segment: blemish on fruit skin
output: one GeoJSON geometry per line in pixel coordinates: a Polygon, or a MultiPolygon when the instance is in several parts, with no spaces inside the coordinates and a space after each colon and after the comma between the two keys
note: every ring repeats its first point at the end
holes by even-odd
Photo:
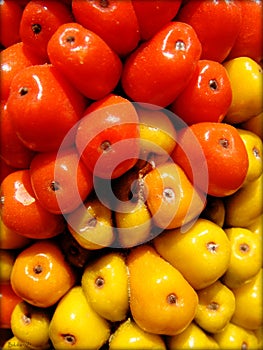
{"type": "Polygon", "coordinates": [[[65,343],[72,345],[74,345],[76,343],[76,339],[74,335],[68,334],[62,334],[63,340],[64,338],[65,343]]]}
{"type": "Polygon", "coordinates": [[[257,149],[259,148],[253,147],[252,151],[254,156],[256,156],[254,157],[260,159],[261,158],[260,155],[260,151],[257,149]]]}

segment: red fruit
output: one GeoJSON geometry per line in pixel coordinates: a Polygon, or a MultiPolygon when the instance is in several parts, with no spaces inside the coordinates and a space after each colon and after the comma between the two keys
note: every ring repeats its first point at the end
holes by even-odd
{"type": "Polygon", "coordinates": [[[235,42],[233,46],[227,59],[231,59],[244,56],[249,57],[256,61],[256,62],[260,63],[263,58],[263,35],[262,6],[262,0],[238,0],[237,3],[241,9],[241,27],[235,42]]]}
{"type": "Polygon", "coordinates": [[[95,102],[88,107],[79,125],[76,136],[76,145],[79,153],[83,161],[90,171],[96,176],[107,179],[119,177],[135,165],[139,154],[139,122],[137,113],[132,103],[123,97],[111,94],[103,99],[95,102]]]}
{"type": "Polygon", "coordinates": [[[148,41],[140,45],[125,61],[122,77],[122,86],[126,94],[134,101],[149,103],[164,107],[172,103],[179,94],[186,86],[195,70],[196,66],[201,54],[201,45],[193,28],[187,24],[178,22],[171,22],[166,25],[148,41]]]}
{"type": "Polygon", "coordinates": [[[163,26],[169,22],[175,17],[178,12],[182,2],[182,0],[131,0],[139,23],[140,32],[141,40],[148,40],[160,30],[163,26]]]}
{"type": "Polygon", "coordinates": [[[232,91],[230,81],[226,70],[223,65],[218,62],[209,60],[199,60],[195,73],[186,87],[169,108],[189,125],[200,122],[208,121],[209,122],[221,122],[226,114],[231,104],[232,98],[232,91]]]}
{"type": "Polygon", "coordinates": [[[225,60],[234,44],[239,32],[241,24],[241,12],[240,8],[235,0],[196,0],[187,2],[181,9],[177,17],[177,20],[187,23],[193,27],[202,45],[202,50],[201,59],[206,59],[221,62],[225,60]]]}
{"type": "Polygon", "coordinates": [[[116,86],[120,78],[122,67],[122,63],[117,55],[98,35],[85,28],[81,25],[77,23],[68,23],[59,27],[50,40],[48,46],[48,54],[51,62],[82,94],[91,99],[97,100],[109,94],[116,86]]]}
{"type": "Polygon", "coordinates": [[[2,51],[1,51],[0,55],[1,67],[1,79],[0,83],[1,89],[0,93],[1,95],[1,100],[7,100],[9,93],[10,87],[12,80],[17,73],[24,68],[28,66],[39,64],[43,64],[44,60],[37,56],[25,47],[23,43],[19,42],[10,46],[2,51]]]}
{"type": "Polygon", "coordinates": [[[237,191],[243,184],[248,170],[248,155],[243,141],[235,127],[228,124],[222,123],[205,122],[193,124],[189,127],[182,129],[178,134],[177,144],[172,154],[174,162],[181,166],[195,187],[205,191],[203,179],[208,172],[208,187],[207,194],[214,196],[221,197],[230,195],[237,191]],[[200,147],[193,147],[193,134],[199,143],[200,147]],[[192,168],[196,170],[193,174],[192,168]]]}
{"type": "Polygon", "coordinates": [[[0,131],[0,155],[3,160],[10,166],[18,169],[22,168],[28,168],[33,157],[35,153],[24,145],[18,137],[14,129],[10,119],[6,104],[1,103],[1,108],[0,131]]]}
{"type": "Polygon", "coordinates": [[[36,198],[32,188],[29,170],[18,170],[8,175],[3,181],[1,185],[1,215],[4,225],[10,229],[25,237],[36,239],[43,239],[53,237],[61,233],[65,227],[65,223],[62,215],[55,215],[45,210],[36,198]]]}
{"type": "MultiPolygon", "coordinates": [[[[35,151],[49,151],[58,149],[63,139],[69,131],[79,121],[86,106],[86,100],[66,79],[56,68],[51,65],[35,65],[21,70],[13,79],[10,90],[10,95],[7,102],[8,111],[16,132],[18,136],[27,147],[35,151]]],[[[68,138],[69,143],[74,143],[73,139],[68,138]]]]}
{"type": "Polygon", "coordinates": [[[57,0],[30,0],[26,6],[23,12],[20,25],[20,36],[25,45],[47,61],[48,61],[47,48],[47,44],[49,40],[58,27],[64,23],[73,21],[73,17],[70,10],[69,6],[62,2],[57,0]]]}
{"type": "Polygon", "coordinates": [[[0,311],[1,309],[0,316],[0,328],[10,329],[11,327],[11,315],[13,311],[13,310],[18,303],[22,301],[22,298],[15,294],[15,293],[10,283],[0,283],[0,311]]]}
{"type": "Polygon", "coordinates": [[[19,28],[23,10],[20,5],[20,4],[15,1],[11,0],[0,0],[0,19],[1,17],[0,26],[0,43],[6,48],[20,41],[19,28]]]}
{"type": "Polygon", "coordinates": [[[72,11],[77,22],[88,29],[100,36],[118,55],[122,56],[126,55],[135,49],[140,39],[139,27],[137,18],[131,0],[120,1],[118,0],[72,0],[72,11]]]}
{"type": "Polygon", "coordinates": [[[11,173],[15,171],[19,170],[19,169],[9,166],[1,157],[0,159],[0,184],[1,184],[5,177],[11,173]]]}
{"type": "Polygon", "coordinates": [[[93,180],[92,175],[87,169],[79,158],[77,151],[73,148],[62,150],[58,152],[48,152],[37,154],[32,161],[30,167],[31,183],[36,197],[44,208],[50,212],[55,214],[68,213],[76,208],[84,201],[91,191],[93,187],[93,180]]]}

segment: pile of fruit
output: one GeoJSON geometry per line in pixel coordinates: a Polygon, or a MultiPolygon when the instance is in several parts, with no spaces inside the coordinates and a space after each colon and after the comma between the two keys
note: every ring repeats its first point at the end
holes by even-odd
{"type": "Polygon", "coordinates": [[[262,0],[2,0],[0,4],[1,26],[1,154],[0,335],[2,349],[154,349],[163,350],[186,349],[262,349],[262,153],[263,79],[262,0]]]}

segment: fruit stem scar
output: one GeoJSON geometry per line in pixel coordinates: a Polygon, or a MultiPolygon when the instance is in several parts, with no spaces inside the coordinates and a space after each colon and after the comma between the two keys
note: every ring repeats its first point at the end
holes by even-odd
{"type": "Polygon", "coordinates": [[[166,201],[170,202],[174,200],[175,198],[175,194],[173,190],[174,189],[169,188],[165,188],[163,191],[163,197],[166,201]]]}
{"type": "Polygon", "coordinates": [[[55,192],[56,191],[58,191],[60,189],[60,185],[57,181],[53,180],[50,185],[50,189],[55,192]]]}
{"type": "Polygon", "coordinates": [[[245,253],[249,252],[250,248],[248,244],[247,243],[243,243],[239,245],[239,250],[244,253],[245,253]]]}
{"type": "Polygon", "coordinates": [[[111,149],[111,144],[110,142],[106,140],[107,141],[103,141],[100,146],[100,147],[102,150],[102,151],[106,153],[110,151],[111,149]]]}
{"type": "Polygon", "coordinates": [[[210,81],[209,79],[209,88],[210,86],[211,90],[215,90],[214,91],[218,89],[218,84],[216,80],[215,79],[211,79],[210,81]]]}
{"type": "Polygon", "coordinates": [[[217,251],[218,245],[214,242],[208,242],[206,245],[207,248],[210,252],[215,253],[217,251]]]}
{"type": "Polygon", "coordinates": [[[103,278],[99,276],[100,277],[97,277],[95,281],[95,285],[100,288],[103,287],[104,283],[105,285],[105,282],[103,278]]]}
{"type": "Polygon", "coordinates": [[[28,88],[27,87],[23,87],[19,89],[19,94],[22,96],[26,95],[28,92],[28,88]]]}
{"type": "Polygon", "coordinates": [[[213,301],[207,305],[207,309],[214,311],[218,310],[219,308],[219,304],[213,301]]]}
{"type": "Polygon", "coordinates": [[[229,146],[229,141],[227,139],[223,138],[221,139],[219,139],[219,144],[224,148],[228,148],[229,146]]]}
{"type": "Polygon", "coordinates": [[[176,41],[175,45],[175,49],[178,51],[184,51],[186,50],[186,46],[184,42],[185,41],[179,40],[177,41],[176,41]]]}
{"type": "Polygon", "coordinates": [[[99,5],[100,3],[100,6],[105,8],[109,6],[109,1],[107,0],[100,0],[99,5]]]}
{"type": "Polygon", "coordinates": [[[241,350],[247,350],[248,349],[248,345],[244,340],[241,345],[241,350]]]}
{"type": "Polygon", "coordinates": [[[40,24],[34,23],[36,24],[32,24],[31,28],[34,34],[39,34],[41,32],[42,28],[40,24]]]}
{"type": "Polygon", "coordinates": [[[39,265],[34,266],[33,270],[34,272],[34,273],[38,274],[42,273],[43,269],[41,265],[37,264],[39,265]]]}
{"type": "Polygon", "coordinates": [[[176,304],[177,300],[177,296],[173,293],[171,293],[167,296],[167,300],[168,304],[176,304]]]}
{"type": "Polygon", "coordinates": [[[258,149],[259,148],[253,147],[252,151],[254,156],[255,156],[255,157],[260,159],[260,153],[258,149]]]}
{"type": "Polygon", "coordinates": [[[72,345],[76,343],[76,339],[75,336],[74,336],[70,334],[62,334],[62,338],[63,337],[65,342],[72,345]]]}
{"type": "Polygon", "coordinates": [[[66,42],[72,44],[75,42],[75,37],[73,36],[69,36],[66,38],[66,42]]]}

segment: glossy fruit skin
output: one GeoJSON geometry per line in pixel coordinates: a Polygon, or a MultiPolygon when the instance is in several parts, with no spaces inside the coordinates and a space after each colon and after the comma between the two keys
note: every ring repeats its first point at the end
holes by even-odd
{"type": "Polygon", "coordinates": [[[184,120],[183,121],[189,125],[200,122],[221,122],[225,116],[231,104],[232,98],[232,91],[230,81],[226,70],[223,65],[218,62],[210,60],[199,60],[197,66],[196,70],[190,81],[182,92],[171,105],[170,109],[177,115],[184,120]]]}
{"type": "Polygon", "coordinates": [[[200,290],[197,292],[199,301],[194,321],[205,331],[211,334],[218,333],[224,329],[224,328],[231,320],[236,308],[235,297],[233,291],[220,282],[218,279],[216,282],[209,286],[200,290]]]}
{"type": "Polygon", "coordinates": [[[241,56],[224,62],[223,64],[228,73],[232,89],[232,101],[224,121],[230,124],[238,124],[244,122],[257,115],[263,112],[263,103],[262,99],[263,91],[263,70],[260,64],[248,57],[241,56]],[[239,84],[241,80],[244,84],[239,84]]]}
{"type": "Polygon", "coordinates": [[[243,184],[248,170],[248,155],[242,139],[235,127],[225,123],[205,122],[196,123],[178,133],[178,144],[175,148],[172,155],[173,160],[183,169],[191,181],[195,178],[195,186],[203,188],[202,180],[206,170],[208,171],[208,186],[207,193],[212,196],[221,197],[230,195],[237,191],[243,184]],[[193,148],[191,141],[191,132],[195,135],[201,147],[201,151],[193,148]],[[194,175],[191,167],[195,165],[196,170],[194,175]],[[200,156],[204,156],[204,162],[200,163],[200,156]],[[189,161],[187,157],[191,157],[191,164],[189,161]]]}
{"type": "Polygon", "coordinates": [[[90,346],[90,349],[99,350],[108,339],[110,335],[110,324],[93,310],[91,306],[88,302],[80,285],[76,285],[68,291],[61,299],[58,304],[52,317],[49,330],[50,339],[54,347],[59,350],[70,349],[84,349],[90,346]]]}
{"type": "Polygon", "coordinates": [[[39,307],[47,308],[55,304],[67,291],[71,289],[76,282],[76,274],[72,267],[66,262],[64,256],[59,247],[53,240],[39,240],[20,252],[16,259],[12,270],[10,282],[15,293],[30,304],[39,307]]]}
{"type": "Polygon", "coordinates": [[[129,55],[124,64],[121,83],[125,93],[133,100],[137,102],[143,102],[152,104],[163,107],[167,106],[174,101],[177,96],[186,86],[195,70],[198,61],[200,57],[202,48],[197,36],[192,27],[184,23],[178,22],[169,22],[149,40],[141,44],[134,52],[129,55]]]}
{"type": "Polygon", "coordinates": [[[93,310],[102,317],[112,322],[116,322],[125,320],[129,310],[128,281],[128,273],[124,255],[112,252],[100,257],[89,264],[84,270],[81,279],[81,285],[84,293],[93,310]]]}
{"type": "Polygon", "coordinates": [[[20,35],[22,42],[37,54],[42,57],[49,63],[47,52],[47,45],[49,40],[58,27],[64,23],[71,22],[74,20],[69,7],[61,1],[53,0],[30,0],[24,9],[20,24],[20,35]]]}
{"type": "Polygon", "coordinates": [[[54,237],[63,231],[65,227],[65,223],[62,216],[53,214],[45,210],[36,198],[33,190],[31,184],[30,174],[28,169],[23,169],[12,173],[7,176],[2,183],[1,188],[1,196],[2,200],[1,211],[1,215],[3,222],[7,227],[9,229],[23,236],[36,239],[54,237]]]}
{"type": "MultiPolygon", "coordinates": [[[[10,87],[12,80],[17,73],[22,69],[29,66],[36,64],[41,64],[45,63],[44,60],[39,57],[32,52],[20,41],[20,42],[14,44],[9,46],[5,49],[0,52],[1,70],[1,92],[0,90],[1,96],[1,100],[5,101],[8,99],[10,87]]],[[[13,3],[13,1],[9,1],[13,3]]]]}
{"type": "Polygon", "coordinates": [[[220,1],[214,0],[211,1],[201,0],[190,1],[182,7],[177,17],[177,20],[187,23],[193,27],[201,43],[202,47],[201,59],[213,60],[221,63],[225,60],[234,44],[240,29],[241,23],[241,11],[236,1],[231,0],[231,1],[224,0],[220,1]]]}
{"type": "Polygon", "coordinates": [[[181,272],[184,277],[192,286],[196,291],[207,287],[217,281],[225,272],[229,264],[231,249],[229,240],[223,229],[212,222],[205,219],[199,218],[189,229],[182,232],[181,228],[173,230],[167,230],[154,239],[154,247],[159,254],[173,266],[181,272]],[[208,267],[213,265],[213,269],[208,267]]]}
{"type": "Polygon", "coordinates": [[[48,211],[55,214],[66,214],[76,209],[89,195],[93,188],[93,179],[92,175],[80,159],[76,149],[72,147],[73,148],[63,149],[58,152],[54,151],[50,152],[39,153],[35,156],[30,165],[30,175],[32,187],[36,197],[44,208],[48,211]]]}
{"type": "Polygon", "coordinates": [[[262,1],[256,0],[250,0],[246,1],[238,0],[237,3],[241,10],[241,24],[239,32],[234,44],[227,58],[227,60],[243,56],[249,57],[259,63],[263,57],[263,39],[262,35],[263,31],[262,14],[262,1]]]}
{"type": "Polygon", "coordinates": [[[204,208],[206,200],[205,196],[197,191],[187,177],[185,173],[180,166],[172,162],[166,162],[153,169],[144,177],[145,189],[145,197],[148,208],[151,213],[153,222],[162,229],[173,229],[187,224],[199,216],[204,208]]]}
{"type": "Polygon", "coordinates": [[[182,0],[157,0],[153,1],[137,0],[132,0],[132,4],[138,20],[139,24],[140,36],[143,41],[148,40],[156,34],[164,25],[172,20],[177,14],[181,6],[182,0]]]}
{"type": "Polygon", "coordinates": [[[101,99],[114,90],[120,78],[122,67],[122,62],[118,56],[107,44],[101,37],[77,23],[67,23],[60,26],[51,38],[48,44],[48,53],[51,63],[61,71],[66,78],[84,95],[88,98],[95,100],[101,99]]]}
{"type": "Polygon", "coordinates": [[[10,329],[11,327],[11,315],[13,311],[13,310],[18,303],[22,301],[22,298],[17,295],[14,291],[10,283],[6,283],[0,283],[0,303],[1,307],[0,320],[0,326],[1,328],[10,329]]]}
{"type": "Polygon", "coordinates": [[[129,270],[130,282],[130,310],[135,321],[144,331],[157,334],[174,335],[180,333],[190,324],[194,317],[198,301],[196,293],[178,270],[171,266],[168,262],[161,258],[152,246],[145,244],[133,249],[128,256],[127,265],[129,270]],[[143,286],[142,287],[141,279],[143,273],[145,277],[143,286]],[[143,306],[145,312],[140,312],[143,306]],[[173,295],[177,299],[174,303],[173,295]]]}
{"type": "Polygon", "coordinates": [[[31,239],[21,235],[10,229],[4,224],[2,218],[0,218],[0,230],[1,234],[0,249],[6,249],[4,250],[15,249],[21,249],[25,247],[31,243],[32,241],[31,239]]]}
{"type": "Polygon", "coordinates": [[[143,349],[162,350],[166,349],[165,343],[161,336],[143,331],[130,317],[122,323],[119,326],[109,339],[109,350],[115,350],[123,348],[127,350],[137,350],[138,348],[143,349]]]}
{"type": "MultiPolygon", "coordinates": [[[[18,136],[25,145],[32,150],[42,152],[56,150],[60,147],[62,141],[67,134],[75,125],[81,117],[87,103],[86,99],[76,90],[56,68],[49,64],[45,65],[36,65],[25,68],[19,72],[12,81],[9,97],[7,103],[8,111],[16,132],[18,136]]],[[[68,144],[73,144],[74,140],[72,137],[67,137],[68,144]]]]}
{"type": "Polygon", "coordinates": [[[138,44],[140,39],[139,24],[131,0],[123,1],[119,1],[113,0],[109,1],[100,0],[102,1],[72,0],[72,12],[77,22],[86,28],[100,36],[109,46],[113,50],[120,56],[125,56],[133,50],[135,49],[138,44]]]}
{"type": "Polygon", "coordinates": [[[0,34],[0,42],[3,46],[7,48],[7,47],[17,43],[20,41],[19,26],[23,11],[20,5],[15,1],[9,0],[5,0],[0,2],[0,15],[1,19],[0,34]]]}
{"type": "Polygon", "coordinates": [[[194,322],[190,322],[192,323],[181,333],[177,335],[168,338],[167,342],[168,346],[168,349],[178,350],[187,349],[219,349],[219,346],[213,338],[209,335],[201,328],[194,322]]]}
{"type": "Polygon", "coordinates": [[[243,285],[238,288],[233,289],[236,301],[236,309],[231,322],[237,325],[245,328],[249,330],[256,330],[263,326],[262,309],[262,268],[256,275],[249,283],[243,285]],[[250,311],[253,310],[253,312],[250,311]]]}
{"type": "Polygon", "coordinates": [[[76,137],[76,146],[83,162],[94,175],[99,177],[109,179],[118,177],[134,166],[139,155],[139,122],[137,113],[132,103],[127,99],[115,94],[110,94],[103,98],[93,103],[87,108],[78,126],[76,137]]]}
{"type": "Polygon", "coordinates": [[[34,158],[35,152],[26,147],[18,137],[14,129],[6,104],[1,103],[1,108],[0,131],[0,155],[3,160],[10,166],[14,168],[19,169],[28,168],[32,159],[34,158]]]}
{"type": "Polygon", "coordinates": [[[226,228],[225,231],[229,239],[231,246],[231,254],[230,258],[229,265],[222,279],[223,283],[227,286],[232,289],[238,288],[244,284],[249,283],[257,274],[262,266],[262,248],[260,236],[249,230],[241,227],[232,227],[230,228],[226,228]]]}
{"type": "Polygon", "coordinates": [[[241,124],[240,126],[241,128],[254,133],[255,134],[262,140],[263,140],[263,110],[262,112],[252,117],[246,121],[242,123],[241,124]]]}

